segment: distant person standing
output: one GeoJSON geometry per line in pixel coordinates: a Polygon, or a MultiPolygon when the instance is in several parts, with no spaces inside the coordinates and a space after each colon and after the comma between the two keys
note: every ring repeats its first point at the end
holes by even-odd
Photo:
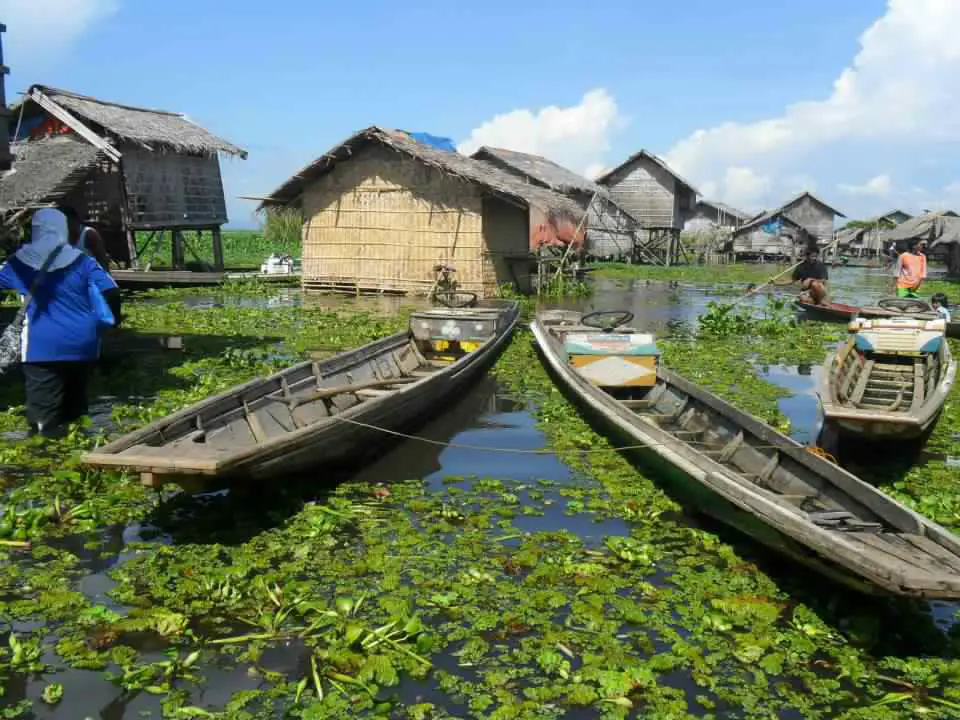
{"type": "Polygon", "coordinates": [[[918,251],[918,244],[915,240],[911,242],[906,251],[900,254],[897,261],[895,273],[896,281],[896,293],[897,297],[914,299],[918,298],[917,292],[926,276],[926,256],[918,251]]]}
{"type": "Polygon", "coordinates": [[[815,247],[809,247],[804,260],[794,271],[792,277],[793,282],[799,283],[802,291],[799,298],[801,302],[808,302],[814,304],[821,304],[826,299],[828,274],[825,264],[819,260],[819,250],[815,247]]]}
{"type": "Polygon", "coordinates": [[[105,272],[110,273],[110,260],[106,250],[104,241],[97,231],[93,228],[83,224],[76,210],[69,206],[61,206],[59,209],[67,219],[70,244],[74,246],[97,261],[105,272]]]}

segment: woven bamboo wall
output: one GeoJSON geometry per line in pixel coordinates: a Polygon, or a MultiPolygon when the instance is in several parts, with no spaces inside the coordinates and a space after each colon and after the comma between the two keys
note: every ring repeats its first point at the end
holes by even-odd
{"type": "MultiPolygon", "coordinates": [[[[304,287],[428,293],[436,280],[435,265],[444,264],[454,267],[461,288],[482,294],[491,293],[496,285],[496,273],[485,247],[482,188],[453,177],[388,148],[371,145],[308,186],[303,194],[304,224],[302,265],[304,287]]],[[[528,234],[526,223],[515,242],[520,249],[526,249],[528,234]]]]}

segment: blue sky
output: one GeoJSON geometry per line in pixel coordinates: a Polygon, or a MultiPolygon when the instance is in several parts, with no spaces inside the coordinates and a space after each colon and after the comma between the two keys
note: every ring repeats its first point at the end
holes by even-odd
{"type": "MultiPolygon", "coordinates": [[[[448,136],[470,148],[483,141],[543,154],[585,173],[612,166],[642,146],[665,156],[706,194],[756,209],[783,201],[793,191],[809,187],[854,216],[883,211],[888,206],[947,202],[960,193],[960,175],[952,176],[960,135],[952,121],[937,121],[933,139],[915,129],[929,126],[930,98],[912,98],[908,112],[890,107],[888,90],[877,77],[896,65],[900,90],[939,79],[958,60],[950,55],[916,59],[931,40],[925,25],[960,18],[956,9],[945,19],[935,0],[780,3],[746,1],[665,3],[613,0],[603,3],[486,0],[482,3],[368,1],[364,3],[216,0],[148,2],[129,0],[0,0],[7,64],[11,66],[8,97],[36,81],[127,103],[179,111],[250,151],[248,161],[223,161],[232,225],[250,225],[253,204],[235,199],[238,194],[263,194],[351,132],[373,123],[448,136]],[[853,66],[855,98],[838,97],[834,82],[853,66]],[[877,24],[881,30],[861,43],[864,32],[877,24]],[[790,110],[798,102],[814,103],[809,109],[790,110]]],[[[945,82],[933,88],[941,111],[960,108],[945,82]]]]}

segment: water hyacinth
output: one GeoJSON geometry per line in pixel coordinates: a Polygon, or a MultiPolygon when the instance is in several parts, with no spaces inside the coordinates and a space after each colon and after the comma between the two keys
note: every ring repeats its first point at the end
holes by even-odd
{"type": "MultiPolygon", "coordinates": [[[[80,716],[211,718],[468,718],[657,717],[952,718],[960,712],[956,632],[948,625],[955,608],[936,608],[936,623],[927,604],[866,598],[842,591],[703,518],[689,515],[655,478],[642,474],[589,425],[550,382],[527,331],[519,331],[486,383],[442,406],[422,434],[459,443],[531,451],[530,456],[407,443],[366,468],[320,468],[308,478],[197,496],[148,491],[119,474],[87,472],[76,464],[80,449],[314,352],[335,353],[404,327],[406,310],[390,313],[354,305],[269,304],[277,290],[250,286],[231,298],[218,291],[209,305],[187,307],[199,294],[154,293],[129,305],[130,324],[137,330],[184,335],[183,352],[158,351],[121,364],[97,382],[104,401],[91,422],[61,441],[10,440],[3,449],[2,530],[10,519],[9,544],[0,544],[1,686],[5,717],[80,716]]],[[[791,391],[764,375],[763,364],[818,363],[838,336],[835,327],[793,322],[786,306],[773,305],[718,333],[707,316],[660,342],[665,364],[773,424],[788,426],[783,401],[791,391]]],[[[926,449],[935,457],[910,468],[873,468],[883,488],[949,527],[960,528],[947,456],[960,456],[956,389],[926,449]]],[[[16,410],[0,415],[3,432],[23,430],[22,415],[16,410]]],[[[13,408],[23,404],[17,386],[0,389],[13,408]]]]}

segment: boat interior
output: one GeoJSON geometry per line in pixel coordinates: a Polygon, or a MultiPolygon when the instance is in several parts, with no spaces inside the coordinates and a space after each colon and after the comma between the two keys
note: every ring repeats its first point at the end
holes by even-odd
{"type": "Polygon", "coordinates": [[[904,317],[878,319],[855,318],[848,325],[849,335],[831,363],[829,376],[832,402],[844,407],[889,413],[909,414],[920,409],[934,393],[944,370],[947,350],[945,335],[946,323],[941,319],[929,320],[904,317]]]}
{"type": "MultiPolygon", "coordinates": [[[[539,316],[540,324],[557,342],[568,365],[644,423],[670,435],[673,448],[711,472],[722,472],[747,488],[765,491],[763,495],[821,528],[842,532],[865,548],[885,554],[890,563],[909,566],[914,573],[960,573],[960,544],[944,540],[957,548],[953,552],[925,535],[925,528],[910,514],[878,494],[857,492],[858,479],[843,473],[821,473],[797,460],[795,455],[806,450],[797,444],[788,451],[789,439],[764,437],[764,427],[751,418],[738,418],[742,413],[659,366],[655,381],[645,385],[600,384],[580,371],[575,353],[580,343],[571,344],[568,339],[589,333],[598,334],[597,326],[582,326],[578,312],[550,311],[539,316]]],[[[637,332],[633,329],[619,324],[609,335],[622,338],[637,332]]],[[[606,351],[615,356],[626,346],[608,343],[606,351]]],[[[603,352],[597,342],[592,351],[603,352]]]]}
{"type": "Polygon", "coordinates": [[[496,337],[503,323],[511,321],[498,306],[463,309],[435,308],[411,314],[408,331],[322,361],[301,363],[268,378],[252,382],[197,405],[149,427],[146,432],[122,438],[91,456],[91,464],[97,466],[97,455],[113,454],[117,461],[154,457],[160,465],[163,458],[182,458],[182,464],[189,467],[190,459],[219,459],[225,455],[271,441],[359,406],[392,395],[408,385],[427,379],[474,352],[496,337]]]}

